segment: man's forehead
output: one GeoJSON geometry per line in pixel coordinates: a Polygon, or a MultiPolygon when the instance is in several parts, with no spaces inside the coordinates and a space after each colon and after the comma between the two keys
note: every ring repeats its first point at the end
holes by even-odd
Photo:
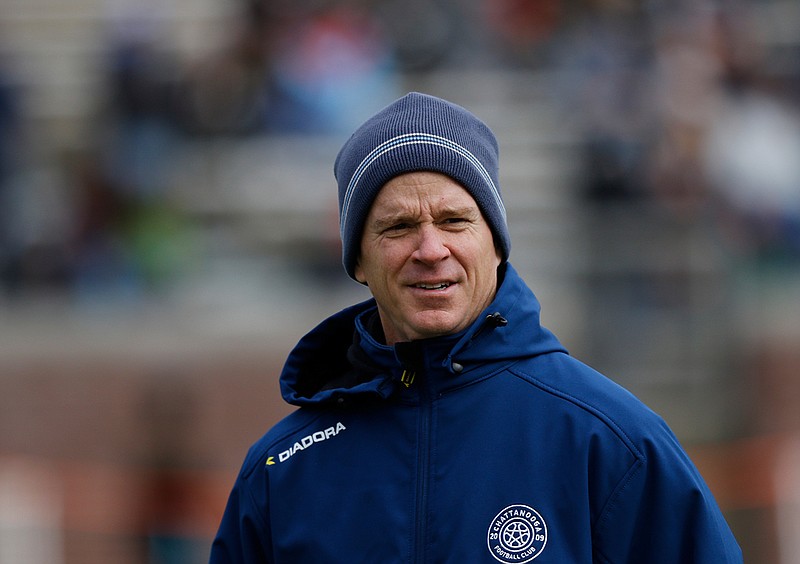
{"type": "Polygon", "coordinates": [[[443,208],[461,208],[478,207],[474,199],[462,185],[448,176],[439,173],[423,171],[404,174],[393,178],[386,183],[377,194],[372,206],[372,211],[376,208],[417,208],[421,206],[443,208]]]}

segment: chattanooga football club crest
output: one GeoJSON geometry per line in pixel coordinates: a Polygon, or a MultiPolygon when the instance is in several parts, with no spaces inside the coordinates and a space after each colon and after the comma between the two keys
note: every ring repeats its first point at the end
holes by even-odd
{"type": "Polygon", "coordinates": [[[487,537],[488,548],[495,559],[503,563],[523,564],[531,561],[539,556],[544,549],[547,542],[547,528],[544,520],[538,512],[529,506],[520,504],[510,506],[504,509],[494,517],[489,527],[487,537]]]}

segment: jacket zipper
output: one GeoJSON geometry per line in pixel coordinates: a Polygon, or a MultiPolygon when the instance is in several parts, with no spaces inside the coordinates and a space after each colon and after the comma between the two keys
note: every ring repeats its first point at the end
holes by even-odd
{"type": "Polygon", "coordinates": [[[415,530],[414,562],[421,564],[426,561],[427,527],[427,520],[428,490],[430,475],[430,428],[433,408],[429,396],[426,378],[419,387],[420,410],[419,414],[417,470],[415,530]]]}

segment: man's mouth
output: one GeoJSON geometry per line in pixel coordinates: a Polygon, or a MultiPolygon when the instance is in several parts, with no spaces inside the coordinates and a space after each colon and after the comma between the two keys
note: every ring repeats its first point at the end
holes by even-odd
{"type": "Polygon", "coordinates": [[[415,284],[413,287],[426,290],[442,290],[447,288],[452,284],[448,282],[441,282],[443,283],[431,284],[425,284],[421,283],[419,284],[415,284]]]}

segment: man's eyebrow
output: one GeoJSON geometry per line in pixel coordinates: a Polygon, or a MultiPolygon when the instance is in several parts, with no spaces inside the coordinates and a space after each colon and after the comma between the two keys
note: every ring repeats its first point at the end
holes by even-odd
{"type": "MultiPolygon", "coordinates": [[[[415,223],[417,220],[414,214],[401,211],[394,213],[388,213],[382,216],[376,218],[371,222],[371,226],[377,230],[379,230],[403,223],[415,223]]],[[[481,216],[479,208],[472,206],[465,206],[461,207],[444,207],[435,212],[436,218],[448,218],[461,217],[471,219],[481,216]]]]}
{"type": "Polygon", "coordinates": [[[480,215],[480,211],[477,207],[469,206],[462,207],[452,208],[449,207],[443,208],[438,215],[441,215],[447,217],[471,217],[480,215]]]}
{"type": "Polygon", "coordinates": [[[378,230],[402,223],[409,223],[414,221],[414,220],[411,214],[403,212],[396,213],[390,213],[376,218],[370,223],[374,228],[378,230]]]}

